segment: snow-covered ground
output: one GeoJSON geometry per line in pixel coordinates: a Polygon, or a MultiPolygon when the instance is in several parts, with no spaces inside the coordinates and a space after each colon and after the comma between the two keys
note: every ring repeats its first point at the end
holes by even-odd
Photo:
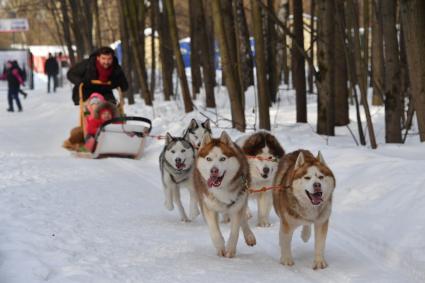
{"type": "MultiPolygon", "coordinates": [[[[337,128],[337,136],[328,138],[314,134],[316,105],[314,96],[309,96],[309,124],[294,124],[294,98],[291,92],[281,90],[281,102],[273,107],[271,114],[273,129],[287,152],[300,148],[310,149],[314,152],[321,151],[338,179],[325,255],[330,267],[319,271],[312,270],[314,244],[312,240],[306,244],[301,241],[298,232],[293,241],[294,267],[285,267],[279,264],[280,250],[278,244],[278,217],[272,212],[272,228],[256,228],[254,218],[250,222],[257,239],[257,246],[250,248],[240,238],[236,258],[230,259],[216,257],[206,225],[201,217],[190,223],[180,223],[177,212],[165,210],[159,171],[158,158],[164,142],[151,139],[147,141],[145,156],[139,161],[113,158],[101,160],[76,159],[60,146],[78,120],[78,108],[72,105],[69,86],[54,94],[45,94],[45,85],[38,81],[38,90],[32,91],[24,102],[24,113],[8,113],[4,88],[0,92],[0,283],[15,283],[53,282],[57,283],[130,282],[351,282],[425,282],[425,144],[420,144],[417,135],[410,135],[405,145],[384,145],[383,108],[371,107],[379,143],[378,150],[356,146],[346,127],[337,128]]],[[[200,112],[184,115],[181,103],[163,102],[157,100],[153,110],[144,106],[141,101],[128,108],[128,113],[142,115],[153,119],[153,134],[163,134],[167,131],[179,135],[192,118],[204,119],[200,112]]],[[[229,105],[224,93],[217,94],[219,115],[229,118],[229,105]]],[[[247,98],[247,119],[250,128],[254,119],[252,90],[247,98]]],[[[188,205],[188,195],[185,190],[183,194],[184,203],[188,205]]],[[[228,127],[227,121],[220,120],[218,126],[228,127]]],[[[235,138],[241,134],[230,129],[231,136],[235,138]]],[[[212,112],[202,111],[216,122],[212,112]]],[[[228,225],[221,225],[225,234],[229,232],[228,225]]],[[[222,129],[213,128],[214,135],[218,135],[222,129]]],[[[355,122],[349,126],[357,134],[355,122]]]]}

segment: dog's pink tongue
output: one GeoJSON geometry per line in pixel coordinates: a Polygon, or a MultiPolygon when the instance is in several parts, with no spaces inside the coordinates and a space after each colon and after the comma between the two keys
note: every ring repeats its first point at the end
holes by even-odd
{"type": "Polygon", "coordinates": [[[311,195],[312,203],[315,205],[320,204],[322,201],[322,194],[320,193],[316,193],[311,195]]]}
{"type": "Polygon", "coordinates": [[[185,167],[185,164],[181,162],[180,163],[176,163],[177,169],[181,169],[185,167]]]}
{"type": "Polygon", "coordinates": [[[216,181],[216,177],[214,176],[212,176],[208,179],[207,184],[208,182],[208,187],[213,187],[216,181]]]}

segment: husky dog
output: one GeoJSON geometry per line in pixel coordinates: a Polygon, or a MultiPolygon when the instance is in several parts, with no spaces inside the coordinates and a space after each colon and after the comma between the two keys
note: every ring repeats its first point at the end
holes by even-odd
{"type": "Polygon", "coordinates": [[[320,152],[316,158],[309,151],[303,150],[298,150],[284,156],[279,165],[274,183],[282,185],[282,190],[273,192],[273,199],[275,211],[281,219],[280,224],[279,242],[281,249],[281,264],[291,266],[294,264],[291,251],[291,241],[294,230],[299,226],[303,225],[301,236],[306,243],[310,237],[311,231],[310,224],[314,224],[315,236],[315,256],[313,269],[322,269],[328,267],[324,257],[324,251],[332,203],[332,194],[336,184],[334,176],[332,172],[326,164],[320,152]]]}
{"type": "Polygon", "coordinates": [[[210,120],[208,119],[201,123],[197,121],[194,119],[192,119],[184,134],[188,134],[189,140],[196,149],[200,147],[202,140],[203,136],[207,133],[211,133],[210,120]]]}
{"type": "Polygon", "coordinates": [[[241,150],[236,144],[232,142],[228,134],[224,131],[219,139],[215,139],[208,133],[204,136],[197,156],[194,174],[194,184],[195,188],[203,215],[208,225],[213,244],[215,247],[219,256],[224,256],[230,258],[235,256],[240,227],[242,229],[246,242],[250,247],[256,244],[255,236],[249,227],[245,215],[247,206],[248,194],[247,189],[250,184],[249,167],[246,159],[241,150]],[[227,213],[230,217],[230,234],[226,247],[218,222],[218,213],[227,213]]]}
{"type": "Polygon", "coordinates": [[[176,204],[179,210],[181,220],[185,222],[190,221],[186,214],[180,198],[180,187],[183,186],[189,188],[190,198],[190,218],[194,219],[199,213],[196,196],[193,189],[193,172],[195,156],[195,149],[189,141],[187,134],[183,137],[173,137],[167,132],[165,146],[159,158],[160,167],[165,196],[165,205],[168,210],[174,210],[173,201],[176,204]]]}
{"type": "MultiPolygon", "coordinates": [[[[241,147],[243,152],[248,158],[251,180],[251,184],[252,188],[259,189],[272,186],[280,158],[282,158],[284,154],[284,150],[277,139],[271,134],[265,131],[261,131],[251,135],[245,139],[237,142],[241,147]]],[[[258,213],[257,226],[264,227],[269,227],[270,225],[269,217],[271,209],[273,205],[272,191],[270,189],[269,191],[252,193],[252,195],[257,201],[258,213]]]]}

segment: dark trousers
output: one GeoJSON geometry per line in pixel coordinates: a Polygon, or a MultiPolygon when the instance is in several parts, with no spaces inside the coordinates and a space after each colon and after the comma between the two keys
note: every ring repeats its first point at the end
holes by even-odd
{"type": "Polygon", "coordinates": [[[14,107],[13,106],[13,100],[15,100],[18,108],[18,110],[22,110],[22,106],[20,102],[19,95],[18,97],[19,89],[20,88],[9,88],[8,91],[8,99],[9,109],[13,111],[14,107]]]}
{"type": "Polygon", "coordinates": [[[53,84],[53,92],[56,92],[57,82],[57,76],[55,75],[48,75],[48,80],[47,85],[48,93],[50,93],[50,83],[52,80],[53,84]]]}

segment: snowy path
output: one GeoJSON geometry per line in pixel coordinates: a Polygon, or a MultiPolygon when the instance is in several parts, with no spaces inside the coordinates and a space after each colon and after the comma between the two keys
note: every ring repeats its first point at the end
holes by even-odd
{"type": "MultiPolygon", "coordinates": [[[[200,216],[193,223],[179,223],[176,211],[168,212],[163,205],[163,198],[157,160],[162,145],[152,141],[148,142],[145,157],[139,161],[120,159],[90,160],[72,158],[60,145],[77,119],[76,110],[65,93],[50,96],[40,93],[34,93],[24,102],[25,112],[12,114],[0,111],[0,283],[66,282],[238,282],[425,282],[424,209],[422,205],[425,198],[424,190],[419,190],[425,182],[424,145],[415,145],[400,150],[408,157],[402,158],[388,146],[377,152],[342,144],[334,147],[325,147],[322,139],[299,127],[289,128],[276,132],[289,151],[303,145],[313,150],[322,149],[329,164],[334,167],[337,178],[334,212],[332,216],[326,251],[329,268],[319,271],[312,271],[313,241],[303,244],[297,232],[294,238],[293,251],[296,265],[290,269],[279,264],[278,219],[273,213],[271,228],[252,227],[257,239],[257,246],[250,248],[240,238],[236,259],[226,259],[217,257],[211,243],[206,226],[200,216]],[[298,144],[295,136],[298,132],[309,140],[298,144]],[[393,177],[404,168],[403,178],[393,177]]],[[[189,120],[187,116],[182,120],[165,104],[161,104],[164,119],[154,119],[154,126],[160,133],[168,127],[177,134],[189,120]]],[[[6,107],[2,96],[0,110],[6,107]]],[[[182,197],[187,205],[187,195],[185,191],[182,197]]],[[[228,227],[224,224],[223,231],[227,235],[228,227]]]]}

